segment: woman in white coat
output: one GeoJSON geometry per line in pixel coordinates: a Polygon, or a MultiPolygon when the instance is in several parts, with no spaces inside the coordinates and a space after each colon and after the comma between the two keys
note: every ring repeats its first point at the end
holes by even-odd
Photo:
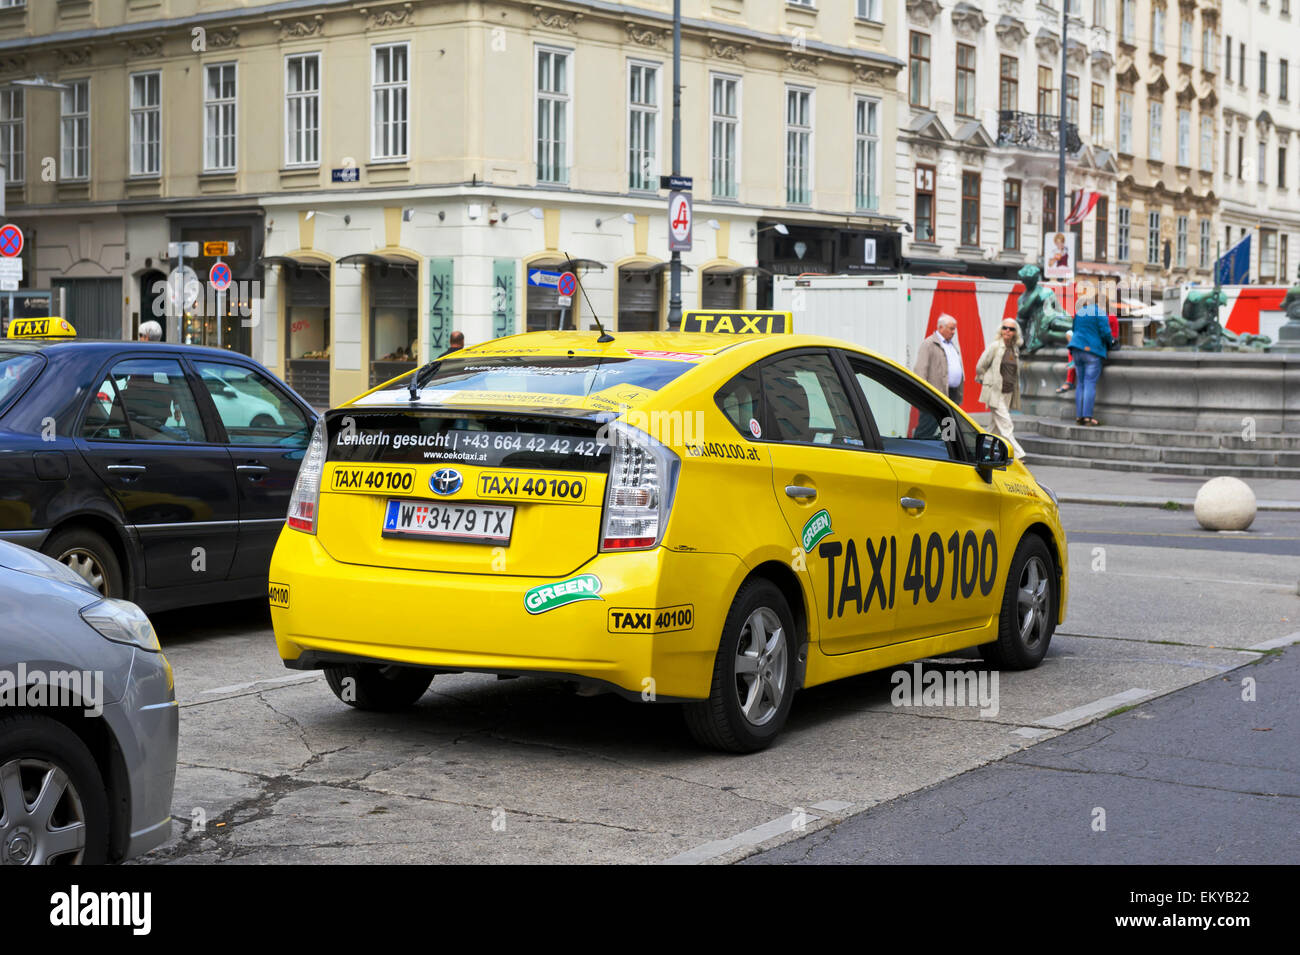
{"type": "Polygon", "coordinates": [[[989,344],[977,362],[976,376],[982,387],[979,401],[988,407],[992,415],[991,431],[1004,439],[1010,444],[1016,458],[1023,458],[1025,453],[1014,437],[1013,425],[1010,412],[1020,409],[1019,380],[1020,370],[1019,349],[1023,341],[1015,318],[1007,318],[1002,321],[998,338],[989,344]]]}

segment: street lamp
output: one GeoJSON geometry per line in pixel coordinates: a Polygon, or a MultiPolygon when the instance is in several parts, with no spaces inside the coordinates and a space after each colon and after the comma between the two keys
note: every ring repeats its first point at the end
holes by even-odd
{"type": "Polygon", "coordinates": [[[770,230],[774,230],[779,234],[785,236],[789,235],[788,227],[782,223],[776,223],[773,225],[757,229],[751,228],[750,233],[750,238],[755,237],[759,234],[770,230]]]}
{"type": "Polygon", "coordinates": [[[339,219],[343,220],[346,226],[350,225],[351,219],[350,214],[341,215],[313,210],[307,210],[305,220],[310,221],[317,215],[339,219]]]}
{"type": "Polygon", "coordinates": [[[44,75],[39,74],[34,77],[29,79],[21,79],[12,81],[9,85],[29,89],[42,89],[54,91],[66,91],[70,89],[70,86],[47,79],[44,75]]]}
{"type": "MultiPolygon", "coordinates": [[[[636,216],[632,213],[628,212],[621,215],[622,220],[631,225],[636,225],[636,216]]],[[[596,228],[600,228],[603,222],[610,221],[597,218],[595,221],[596,228]]]]}
{"type": "Polygon", "coordinates": [[[501,221],[506,222],[511,215],[516,215],[521,212],[526,211],[536,220],[542,220],[544,217],[544,211],[539,207],[533,207],[526,210],[516,210],[512,212],[503,212],[501,215],[501,221]]]}
{"type": "MultiPolygon", "coordinates": [[[[416,215],[424,215],[435,218],[435,214],[414,209],[410,207],[405,207],[402,211],[402,222],[408,222],[412,221],[416,215]]],[[[439,210],[436,214],[436,218],[441,221],[445,220],[445,210],[439,210]]]]}

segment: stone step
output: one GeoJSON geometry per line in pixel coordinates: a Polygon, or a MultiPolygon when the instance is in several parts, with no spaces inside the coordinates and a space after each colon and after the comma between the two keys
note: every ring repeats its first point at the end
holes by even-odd
{"type": "Polygon", "coordinates": [[[1136,472],[1197,477],[1231,476],[1240,478],[1248,483],[1253,479],[1300,479],[1300,469],[1276,468],[1258,468],[1204,465],[1183,465],[1158,462],[1154,463],[1116,460],[1099,461],[1082,458],[1054,455],[1032,451],[1026,448],[1028,456],[1024,462],[1031,471],[1038,466],[1048,466],[1128,472],[1136,472]]]}
{"type": "Polygon", "coordinates": [[[1076,421],[1024,415],[1015,419],[1017,427],[1048,437],[1093,442],[1097,441],[1120,444],[1127,443],[1172,448],[1222,448],[1245,451],[1277,451],[1300,452],[1300,434],[1257,433],[1247,438],[1242,432],[1186,431],[1113,427],[1105,425],[1094,427],[1079,425],[1076,421]]]}
{"type": "MultiPolygon", "coordinates": [[[[1300,452],[1166,447],[1083,439],[1079,440],[1061,439],[1028,432],[1017,432],[1017,439],[1027,451],[1053,456],[1088,459],[1098,462],[1099,466],[1107,466],[1102,462],[1123,461],[1136,463],[1239,468],[1274,468],[1293,471],[1300,478],[1300,452]]],[[[1099,427],[1086,429],[1093,434],[1105,430],[1099,427]]]]}

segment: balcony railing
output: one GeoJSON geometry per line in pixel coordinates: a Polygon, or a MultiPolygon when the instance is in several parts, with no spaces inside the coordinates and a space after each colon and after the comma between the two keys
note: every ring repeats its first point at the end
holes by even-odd
{"type": "MultiPolygon", "coordinates": [[[[997,140],[998,146],[1014,146],[1037,151],[1055,152],[1059,151],[1059,117],[1054,114],[1039,114],[1005,110],[1000,110],[997,140]]],[[[1078,132],[1078,126],[1074,123],[1065,123],[1066,153],[1072,155],[1082,149],[1083,144],[1078,132]]]]}

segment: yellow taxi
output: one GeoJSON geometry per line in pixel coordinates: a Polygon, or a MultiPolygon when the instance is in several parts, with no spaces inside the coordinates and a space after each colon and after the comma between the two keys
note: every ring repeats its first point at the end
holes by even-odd
{"type": "Polygon", "coordinates": [[[909,370],[841,340],[787,333],[788,319],[758,326],[738,316],[705,332],[532,332],[459,350],[329,411],[315,427],[272,561],[269,592],[277,650],[290,668],[322,668],[338,698],[361,709],[396,710],[418,701],[437,672],[556,675],[642,700],[681,703],[694,738],[711,747],[745,753],[768,745],[785,725],[796,689],[973,646],[998,667],[1029,668],[1041,662],[1067,604],[1066,542],[1054,496],[995,438],[909,370]]]}

